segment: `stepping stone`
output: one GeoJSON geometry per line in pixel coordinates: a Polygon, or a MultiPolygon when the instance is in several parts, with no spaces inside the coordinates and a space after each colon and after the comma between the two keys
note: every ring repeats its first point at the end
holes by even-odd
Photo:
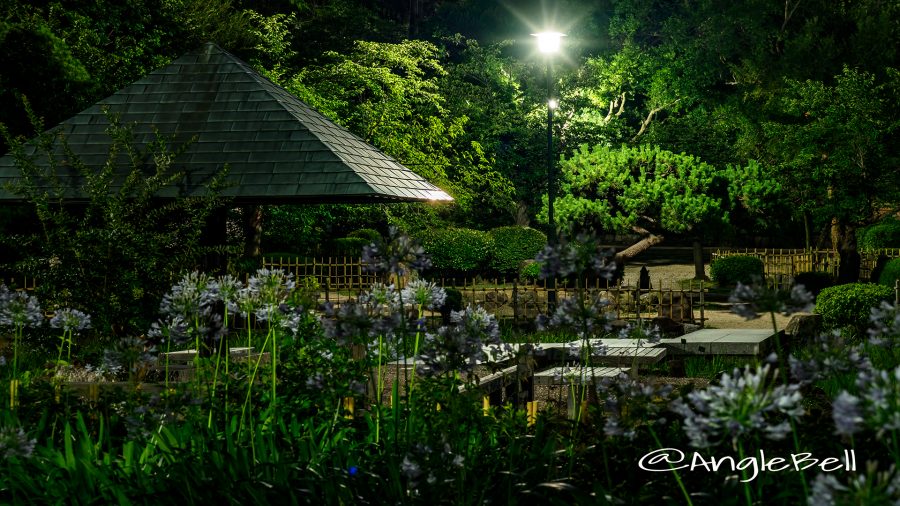
{"type": "Polygon", "coordinates": [[[591,383],[595,379],[616,377],[621,373],[628,373],[630,369],[626,368],[597,366],[592,367],[588,366],[584,367],[580,366],[559,366],[534,373],[534,385],[552,386],[567,385],[574,383],[580,384],[591,383]]]}
{"type": "MultiPolygon", "coordinates": [[[[666,348],[645,340],[629,339],[590,339],[590,344],[594,362],[605,365],[631,365],[636,360],[639,365],[651,364],[659,362],[666,356],[666,348]],[[602,355],[597,353],[605,347],[605,351],[602,355]]],[[[583,342],[579,340],[566,343],[542,343],[536,346],[537,350],[545,352],[551,359],[562,360],[580,357],[580,348],[583,342]]]]}
{"type": "Polygon", "coordinates": [[[680,337],[663,339],[659,342],[672,354],[740,355],[760,356],[772,346],[774,334],[772,330],[758,329],[702,329],[680,337]]]}

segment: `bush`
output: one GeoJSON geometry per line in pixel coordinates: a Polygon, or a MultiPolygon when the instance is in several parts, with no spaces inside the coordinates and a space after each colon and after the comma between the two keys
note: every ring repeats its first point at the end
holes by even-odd
{"type": "Polygon", "coordinates": [[[363,248],[373,242],[367,238],[363,237],[345,237],[334,240],[334,254],[338,256],[344,256],[357,258],[362,255],[363,248]]]}
{"type": "Polygon", "coordinates": [[[878,283],[893,289],[897,280],[900,279],[900,259],[893,259],[886,263],[878,279],[878,283]]]}
{"type": "Polygon", "coordinates": [[[434,230],[419,239],[424,249],[431,257],[433,269],[446,274],[452,274],[464,272],[480,271],[486,268],[493,248],[493,238],[486,232],[463,228],[446,228],[448,229],[434,230]]]}
{"type": "Polygon", "coordinates": [[[831,275],[825,272],[800,272],[794,278],[794,285],[803,285],[805,289],[815,295],[819,293],[825,288],[832,286],[834,284],[834,280],[831,275]]]}
{"type": "Polygon", "coordinates": [[[368,242],[366,244],[372,243],[376,243],[380,242],[382,238],[381,234],[377,230],[369,228],[363,228],[361,229],[355,230],[347,234],[347,238],[361,238],[366,240],[368,242]]]}
{"type": "Polygon", "coordinates": [[[493,239],[494,248],[490,264],[491,269],[503,274],[513,274],[518,272],[524,261],[531,259],[544,247],[547,241],[546,235],[539,231],[528,227],[512,226],[508,227],[501,227],[493,229],[489,232],[493,239]]]}
{"type": "Polygon", "coordinates": [[[884,248],[896,248],[900,247],[900,221],[893,218],[888,218],[878,223],[859,230],[857,236],[858,246],[861,251],[871,251],[884,248]]]}
{"type": "Polygon", "coordinates": [[[737,284],[738,282],[746,284],[750,283],[754,277],[764,278],[764,266],[762,260],[754,256],[738,255],[716,259],[711,265],[710,270],[712,280],[717,282],[721,286],[732,286],[737,284]]]}
{"type": "Polygon", "coordinates": [[[535,261],[535,262],[526,263],[520,270],[520,279],[525,280],[533,281],[538,279],[540,274],[541,268],[541,264],[535,261]]]}
{"type": "Polygon", "coordinates": [[[851,283],[823,289],[817,297],[815,311],[822,315],[823,324],[825,328],[839,328],[851,326],[860,332],[864,330],[869,320],[871,309],[880,305],[882,301],[891,299],[894,294],[892,288],[876,284],[851,283]]]}

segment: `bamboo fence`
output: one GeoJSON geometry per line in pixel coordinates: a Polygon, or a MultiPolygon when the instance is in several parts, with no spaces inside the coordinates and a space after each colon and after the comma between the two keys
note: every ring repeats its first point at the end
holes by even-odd
{"type": "MultiPolygon", "coordinates": [[[[766,279],[769,284],[778,288],[790,288],[791,281],[798,274],[806,272],[824,272],[836,277],[840,263],[839,255],[834,250],[814,250],[773,248],[769,249],[748,248],[744,249],[720,249],[713,252],[711,256],[711,261],[721,258],[738,255],[753,256],[762,259],[766,279]]],[[[861,280],[868,280],[878,261],[882,256],[889,259],[900,258],[900,248],[893,248],[860,252],[861,259],[859,276],[861,280]]]]}
{"type": "MultiPolygon", "coordinates": [[[[610,285],[605,281],[595,279],[579,281],[587,297],[608,301],[605,311],[616,319],[667,317],[677,321],[703,323],[705,317],[703,305],[705,288],[702,282],[693,282],[686,288],[669,286],[665,288],[660,281],[655,288],[637,288],[637,283],[610,285]]],[[[559,282],[554,290],[546,280],[533,281],[527,280],[486,279],[479,277],[433,279],[440,287],[460,291],[463,305],[480,305],[497,317],[522,322],[531,321],[539,314],[547,314],[550,309],[550,293],[555,291],[558,300],[574,296],[579,291],[574,282],[559,282]]],[[[369,289],[380,278],[367,272],[359,258],[337,257],[307,258],[263,257],[263,268],[282,269],[293,274],[298,282],[306,277],[314,277],[321,288],[320,300],[334,304],[355,301],[362,292],[369,289]]],[[[389,282],[401,289],[405,284],[406,279],[390,278],[389,282]]]]}

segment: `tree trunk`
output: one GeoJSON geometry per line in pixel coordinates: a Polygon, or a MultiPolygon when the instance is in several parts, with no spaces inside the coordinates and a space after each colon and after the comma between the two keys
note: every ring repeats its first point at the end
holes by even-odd
{"type": "Polygon", "coordinates": [[[857,282],[859,279],[859,272],[861,264],[861,258],[857,248],[856,235],[855,227],[843,222],[833,217],[831,230],[832,240],[832,246],[837,252],[839,256],[838,283],[841,284],[857,282]]]}
{"type": "Polygon", "coordinates": [[[623,268],[625,263],[651,247],[660,243],[665,239],[662,235],[649,234],[636,243],[623,250],[616,254],[615,259],[620,269],[623,268]]]}
{"type": "Polygon", "coordinates": [[[695,270],[695,274],[694,279],[703,280],[709,280],[705,273],[705,267],[702,244],[700,239],[696,238],[693,242],[693,258],[695,270]]]}
{"type": "Polygon", "coordinates": [[[255,204],[255,206],[247,206],[242,209],[242,225],[244,236],[244,248],[243,257],[256,258],[261,254],[261,242],[263,226],[262,222],[263,218],[262,207],[255,204]]]}

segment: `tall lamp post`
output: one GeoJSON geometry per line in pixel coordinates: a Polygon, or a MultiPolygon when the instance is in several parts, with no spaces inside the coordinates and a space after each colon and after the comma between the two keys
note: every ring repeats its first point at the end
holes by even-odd
{"type": "MultiPolygon", "coordinates": [[[[556,194],[556,179],[552,132],[553,112],[559,104],[553,97],[552,55],[559,52],[562,38],[565,34],[553,31],[544,31],[533,35],[537,40],[539,52],[545,55],[547,90],[547,156],[546,160],[548,183],[548,216],[549,234],[548,241],[551,246],[557,245],[557,231],[554,210],[554,202],[556,194]]],[[[556,279],[552,278],[548,295],[548,304],[551,311],[556,307],[556,279]]]]}
{"type": "Polygon", "coordinates": [[[550,235],[549,240],[551,245],[556,244],[557,235],[554,211],[554,203],[556,191],[556,182],[555,165],[553,161],[554,152],[553,147],[552,131],[553,111],[559,105],[553,97],[553,77],[551,56],[560,50],[563,33],[552,31],[545,31],[533,35],[537,39],[539,51],[545,55],[547,91],[547,157],[546,161],[548,182],[548,222],[550,229],[550,235]]]}

